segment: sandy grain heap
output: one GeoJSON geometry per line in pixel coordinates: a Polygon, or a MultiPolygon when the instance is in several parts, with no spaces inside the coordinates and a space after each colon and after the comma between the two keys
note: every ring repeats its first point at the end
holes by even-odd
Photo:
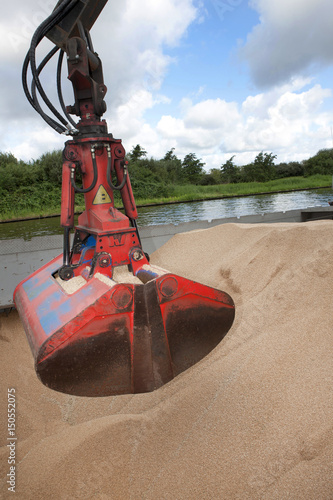
{"type": "Polygon", "coordinates": [[[1,471],[0,498],[6,498],[7,449],[7,387],[15,387],[17,402],[17,476],[16,499],[205,499],[328,500],[333,498],[333,222],[323,221],[299,224],[243,225],[228,224],[206,230],[177,235],[152,256],[152,262],[187,277],[224,290],[232,296],[236,304],[236,320],[226,338],[208,357],[155,393],[104,398],[80,398],[53,392],[42,385],[35,375],[32,357],[17,313],[1,317],[1,427],[1,471]]]}

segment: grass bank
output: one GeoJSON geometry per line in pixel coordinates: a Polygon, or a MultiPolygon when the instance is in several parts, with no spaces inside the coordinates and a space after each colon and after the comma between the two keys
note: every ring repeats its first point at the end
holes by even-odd
{"type": "MultiPolygon", "coordinates": [[[[328,175],[316,175],[305,178],[301,177],[293,177],[261,183],[256,182],[248,183],[213,185],[207,186],[185,185],[171,185],[167,187],[168,196],[151,198],[147,197],[143,198],[136,197],[137,206],[183,202],[196,201],[229,197],[236,197],[267,193],[282,192],[330,187],[332,186],[332,177],[328,175]]],[[[11,220],[37,217],[43,217],[60,214],[61,188],[48,182],[44,182],[34,186],[22,187],[12,192],[1,190],[0,195],[0,222],[11,220]]],[[[77,195],[75,209],[77,213],[84,209],[84,202],[83,195],[77,195]]],[[[121,206],[121,202],[116,199],[116,206],[121,206]]]]}
{"type": "Polygon", "coordinates": [[[249,183],[227,184],[205,186],[187,185],[178,185],[173,187],[173,192],[171,196],[160,198],[154,198],[136,199],[137,205],[160,204],[193,201],[198,201],[208,199],[214,199],[230,197],[237,197],[268,193],[273,193],[294,191],[321,188],[328,188],[332,186],[332,177],[329,175],[316,175],[307,178],[299,177],[293,177],[274,180],[262,183],[254,182],[249,183]]]}

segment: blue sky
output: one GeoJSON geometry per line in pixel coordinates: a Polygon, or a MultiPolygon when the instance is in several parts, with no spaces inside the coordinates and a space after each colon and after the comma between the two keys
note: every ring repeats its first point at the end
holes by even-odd
{"type": "Polygon", "coordinates": [[[244,34],[250,31],[258,21],[258,14],[244,1],[236,8],[230,5],[230,10],[224,10],[222,6],[212,0],[207,0],[201,9],[202,15],[190,25],[179,45],[173,48],[166,47],[166,52],[173,60],[170,65],[161,87],[161,93],[172,96],[172,102],[167,104],[158,106],[151,114],[152,118],[159,119],[160,114],[167,113],[179,103],[185,96],[195,100],[222,98],[229,101],[245,99],[250,92],[251,84],[245,64],[240,61],[237,52],[238,45],[244,41],[244,34]]]}
{"type": "MultiPolygon", "coordinates": [[[[323,148],[332,147],[332,97],[333,31],[331,25],[333,5],[330,0],[142,0],[109,0],[92,31],[95,48],[103,60],[104,77],[108,90],[106,97],[108,108],[105,117],[114,136],[122,139],[127,152],[138,143],[147,150],[149,156],[160,158],[173,146],[180,159],[192,151],[206,163],[206,169],[217,168],[233,155],[239,165],[252,161],[260,151],[273,152],[279,162],[305,159],[323,148]]],[[[0,151],[12,151],[16,156],[25,160],[36,158],[47,151],[62,148],[65,138],[50,130],[26,101],[21,86],[21,68],[33,31],[52,9],[56,2],[51,0],[16,0],[3,8],[0,30],[2,42],[0,49],[1,92],[0,151]]],[[[54,94],[55,67],[51,65],[44,70],[43,80],[50,94],[54,94]]],[[[66,103],[72,103],[72,91],[63,74],[66,103]]]]}

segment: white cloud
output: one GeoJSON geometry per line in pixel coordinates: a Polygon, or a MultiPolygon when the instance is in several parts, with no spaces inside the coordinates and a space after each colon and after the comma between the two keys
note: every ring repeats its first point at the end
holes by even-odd
{"type": "Polygon", "coordinates": [[[28,161],[38,158],[43,153],[57,149],[62,149],[66,138],[54,133],[52,129],[45,124],[45,126],[38,117],[33,120],[29,119],[16,121],[12,121],[10,126],[6,126],[0,125],[0,151],[9,151],[19,158],[28,161]],[[10,147],[4,147],[9,144],[13,145],[10,147]]]}
{"type": "Polygon", "coordinates": [[[305,159],[319,149],[330,146],[330,128],[332,120],[329,114],[321,110],[322,105],[331,95],[331,89],[324,89],[318,84],[302,92],[296,91],[301,85],[299,81],[289,86],[285,85],[268,92],[249,97],[240,105],[218,99],[204,101],[191,105],[187,99],[186,106],[182,103],[182,117],[163,116],[157,126],[157,131],[163,140],[167,140],[170,147],[175,147],[179,155],[194,152],[205,159],[208,168],[215,167],[234,154],[238,155],[235,160],[239,164],[252,161],[257,153],[263,150],[278,154],[278,161],[290,161],[294,159],[305,159]]]}
{"type": "MultiPolygon", "coordinates": [[[[109,129],[118,137],[135,139],[138,133],[147,138],[155,135],[143,120],[144,112],[161,102],[167,102],[167,98],[157,93],[172,59],[164,53],[164,47],[175,47],[185,34],[188,27],[198,15],[192,0],[164,0],[160,2],[129,0],[118,2],[114,0],[108,2],[92,30],[93,43],[103,62],[105,82],[108,88],[106,99],[108,107],[106,117],[109,122],[109,129]]],[[[34,31],[37,27],[52,11],[55,5],[56,0],[16,0],[15,7],[7,2],[2,7],[0,59],[1,84],[0,103],[2,112],[0,122],[0,151],[11,151],[20,158],[27,160],[34,158],[53,147],[62,147],[65,138],[50,130],[28,103],[24,95],[21,82],[21,68],[34,31]]],[[[48,64],[41,75],[42,80],[51,96],[55,97],[55,63],[48,64]]],[[[70,84],[64,77],[63,86],[67,104],[74,100],[70,84]]],[[[46,39],[38,49],[38,62],[53,45],[46,39]]]]}
{"type": "MultiPolygon", "coordinates": [[[[205,162],[207,169],[216,168],[233,155],[237,164],[244,164],[253,160],[260,151],[272,152],[278,156],[277,161],[303,160],[325,147],[331,147],[331,133],[332,119],[330,114],[322,110],[323,105],[331,96],[331,90],[322,88],[318,83],[309,87],[307,80],[303,82],[307,89],[300,89],[301,82],[288,86],[276,87],[268,92],[250,96],[240,104],[219,99],[211,99],[195,103],[188,99],[183,99],[179,106],[180,116],[165,115],[161,117],[156,127],[152,127],[145,119],[145,111],[152,108],[159,100],[166,100],[164,96],[155,97],[148,90],[139,90],[125,103],[107,113],[108,128],[116,137],[122,138],[125,147],[128,151],[139,142],[147,151],[149,156],[160,158],[172,147],[176,148],[176,154],[181,158],[192,151],[205,162]]],[[[4,145],[8,143],[15,143],[15,135],[19,129],[22,137],[11,150],[16,156],[26,159],[36,158],[43,152],[57,148],[61,148],[65,138],[57,135],[41,122],[37,115],[33,120],[27,119],[13,122],[10,127],[0,127],[0,150],[5,150],[4,145]]]]}
{"type": "MultiPolygon", "coordinates": [[[[270,3],[266,0],[253,0],[253,5],[261,14],[261,22],[249,37],[243,51],[249,62],[256,79],[266,85],[274,83],[270,90],[250,96],[240,103],[219,99],[203,99],[204,86],[179,102],[178,113],[171,111],[160,117],[156,126],[148,122],[149,113],[159,104],[171,102],[168,97],[158,93],[172,60],[166,53],[165,47],[173,47],[180,43],[191,23],[198,21],[199,9],[194,7],[194,0],[164,0],[160,2],[129,0],[118,2],[114,0],[108,2],[92,31],[94,45],[103,62],[105,83],[108,87],[106,98],[108,109],[105,117],[114,136],[122,139],[127,150],[139,142],[153,156],[160,158],[172,147],[176,147],[176,154],[181,157],[190,152],[194,152],[205,161],[207,168],[219,167],[226,159],[236,153],[236,163],[243,164],[252,160],[261,149],[278,155],[278,161],[306,158],[321,148],[331,146],[331,117],[321,109],[330,97],[330,90],[323,88],[304,76],[297,77],[307,65],[317,61],[330,60],[329,50],[321,51],[321,45],[333,35],[325,33],[317,40],[316,35],[324,18],[328,17],[333,8],[324,0],[285,0],[270,3]],[[303,38],[306,29],[316,38],[309,51],[310,36],[303,38]],[[302,64],[293,62],[297,54],[302,64]],[[308,22],[313,15],[310,31],[308,22]],[[306,28],[301,24],[307,20],[306,28]],[[322,11],[327,6],[325,16],[322,11]]],[[[2,115],[0,122],[0,151],[11,151],[20,158],[28,160],[54,148],[61,148],[66,139],[49,129],[26,101],[21,86],[21,67],[34,27],[53,9],[54,1],[36,3],[31,0],[18,0],[15,10],[4,4],[6,23],[0,21],[0,33],[4,42],[0,48],[1,87],[0,100],[2,115]]],[[[43,78],[48,89],[54,89],[55,67],[50,66],[43,78]]],[[[65,87],[66,102],[71,102],[72,94],[70,83],[65,87]]]]}
{"type": "Polygon", "coordinates": [[[228,128],[230,123],[231,123],[238,119],[239,115],[236,103],[228,103],[224,100],[218,99],[211,99],[198,103],[188,110],[185,121],[185,124],[189,126],[199,126],[204,128],[207,130],[212,130],[223,127],[228,128]]]}
{"type": "Polygon", "coordinates": [[[153,96],[153,94],[147,90],[139,89],[132,95],[126,103],[120,105],[114,110],[111,109],[106,115],[106,119],[108,123],[108,127],[111,132],[115,132],[117,136],[119,136],[125,141],[129,139],[133,142],[138,133],[142,132],[142,128],[146,125],[144,119],[144,114],[147,110],[152,108],[157,104],[170,102],[168,98],[162,95],[153,96]]]}
{"type": "Polygon", "coordinates": [[[126,0],[122,3],[112,2],[111,6],[108,3],[92,32],[95,47],[104,62],[104,74],[108,89],[107,99],[112,107],[127,102],[138,89],[143,89],[154,92],[159,90],[168,68],[173,61],[169,56],[165,54],[164,47],[175,47],[185,34],[188,27],[197,17],[198,11],[193,5],[193,0],[163,0],[163,2],[151,2],[151,0],[126,0]]]}
{"type": "Polygon", "coordinates": [[[281,0],[277,1],[267,0],[253,0],[249,3],[260,14],[260,22],[248,36],[245,44],[240,51],[241,56],[247,61],[255,84],[263,88],[289,81],[293,76],[309,74],[310,69],[331,65],[333,61],[332,47],[333,43],[333,32],[331,24],[333,13],[333,2],[329,0],[281,0]]]}

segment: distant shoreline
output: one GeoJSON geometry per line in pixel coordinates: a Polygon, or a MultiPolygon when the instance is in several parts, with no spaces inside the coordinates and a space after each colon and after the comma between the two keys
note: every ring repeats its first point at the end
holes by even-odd
{"type": "MultiPolygon", "coordinates": [[[[278,194],[292,192],[307,191],[321,189],[328,189],[332,188],[332,184],[327,186],[319,186],[303,188],[287,189],[248,193],[224,195],[218,195],[206,197],[200,197],[192,199],[182,200],[175,200],[156,202],[138,202],[136,206],[139,208],[168,205],[208,201],[222,199],[238,198],[245,197],[265,195],[278,194]]],[[[41,215],[33,215],[25,217],[18,217],[11,219],[0,220],[0,224],[4,224],[9,223],[43,219],[60,217],[60,213],[53,213],[55,214],[41,215]]],[[[75,215],[81,214],[83,210],[75,211],[75,215]]],[[[121,210],[124,208],[118,205],[117,209],[121,210]]]]}

